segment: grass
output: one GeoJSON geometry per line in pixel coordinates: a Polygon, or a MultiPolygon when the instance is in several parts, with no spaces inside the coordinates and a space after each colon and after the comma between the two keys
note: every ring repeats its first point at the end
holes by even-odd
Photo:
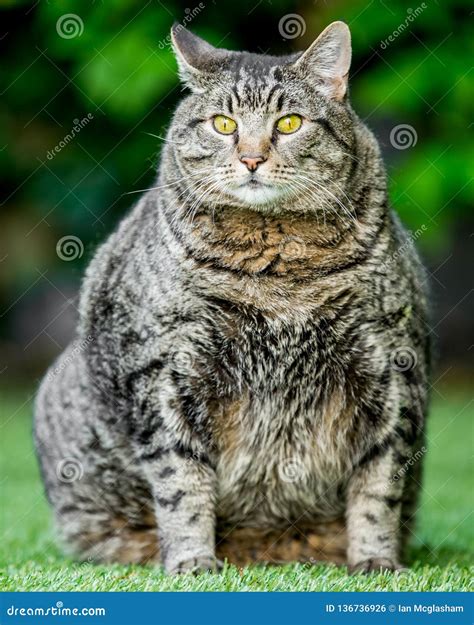
{"type": "Polygon", "coordinates": [[[0,404],[0,441],[1,463],[0,496],[1,523],[0,532],[0,590],[9,591],[256,591],[467,591],[474,574],[471,508],[473,488],[472,444],[473,402],[465,395],[457,395],[443,401],[438,395],[434,403],[428,429],[428,451],[426,455],[425,476],[416,542],[411,551],[410,572],[349,577],[345,568],[327,565],[312,566],[298,565],[279,567],[249,567],[242,570],[228,565],[221,574],[187,575],[175,578],[166,577],[158,568],[131,566],[98,566],[78,563],[63,556],[55,543],[51,525],[51,516],[43,494],[31,440],[31,401],[11,394],[3,395],[0,404]]]}

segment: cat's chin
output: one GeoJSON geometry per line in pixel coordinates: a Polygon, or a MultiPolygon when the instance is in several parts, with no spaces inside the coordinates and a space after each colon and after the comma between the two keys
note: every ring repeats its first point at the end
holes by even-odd
{"type": "Polygon", "coordinates": [[[273,206],[281,201],[284,196],[283,190],[275,186],[265,185],[262,184],[258,186],[244,185],[228,191],[229,195],[237,199],[240,205],[244,205],[250,208],[263,208],[266,206],[273,206]]]}

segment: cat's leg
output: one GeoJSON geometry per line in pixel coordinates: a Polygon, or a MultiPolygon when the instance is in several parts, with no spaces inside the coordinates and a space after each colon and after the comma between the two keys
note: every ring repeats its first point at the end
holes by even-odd
{"type": "Polygon", "coordinates": [[[417,441],[413,448],[413,452],[407,461],[406,465],[404,493],[403,494],[401,516],[401,552],[404,558],[407,556],[408,549],[411,538],[415,536],[414,530],[419,503],[423,470],[423,462],[426,449],[425,440],[423,434],[419,436],[417,441]]]}
{"type": "Polygon", "coordinates": [[[208,411],[206,405],[206,390],[201,376],[197,375],[191,365],[191,359],[181,361],[175,356],[167,367],[149,367],[133,378],[133,384],[129,386],[133,397],[134,408],[134,440],[135,454],[153,495],[162,563],[168,573],[179,573],[189,571],[216,570],[220,567],[215,555],[215,535],[216,517],[215,510],[216,480],[208,411]]]}
{"type": "Polygon", "coordinates": [[[401,503],[404,484],[403,476],[394,481],[393,477],[399,469],[399,464],[393,461],[394,449],[390,445],[373,458],[356,469],[350,480],[347,496],[347,507],[346,514],[348,537],[348,564],[351,572],[367,572],[385,570],[396,570],[402,568],[399,561],[400,523],[401,503]]]}
{"type": "Polygon", "coordinates": [[[82,356],[70,346],[64,353],[42,382],[35,404],[35,443],[47,497],[54,511],[56,528],[65,550],[83,560],[98,562],[143,563],[159,563],[158,543],[152,497],[139,467],[135,462],[127,435],[116,428],[114,410],[100,402],[92,389],[93,381],[88,374],[82,356]]]}
{"type": "Polygon", "coordinates": [[[184,451],[184,447],[177,441],[173,444],[168,439],[168,444],[142,455],[142,467],[153,492],[160,545],[161,559],[166,571],[173,574],[189,571],[217,570],[220,565],[215,556],[215,513],[214,509],[215,477],[214,471],[205,455],[184,451]]]}
{"type": "Polygon", "coordinates": [[[421,462],[420,458],[414,459],[414,442],[418,435],[413,413],[402,409],[392,432],[388,434],[382,442],[374,446],[357,467],[349,482],[346,514],[348,534],[348,563],[352,572],[364,572],[401,569],[400,558],[402,535],[401,527],[402,519],[402,511],[407,494],[407,469],[411,461],[421,462]]]}
{"type": "Polygon", "coordinates": [[[130,505],[125,505],[123,511],[113,509],[95,496],[100,490],[88,487],[62,494],[62,501],[55,506],[55,518],[57,530],[66,551],[83,561],[102,563],[118,563],[125,564],[158,565],[160,560],[154,513],[143,507],[134,518],[130,518],[130,505]]]}

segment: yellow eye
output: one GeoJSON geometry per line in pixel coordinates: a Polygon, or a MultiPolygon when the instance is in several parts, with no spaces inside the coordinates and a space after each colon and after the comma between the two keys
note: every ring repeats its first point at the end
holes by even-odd
{"type": "Polygon", "coordinates": [[[213,120],[214,129],[218,132],[222,134],[229,135],[234,133],[237,128],[237,123],[232,119],[226,116],[222,115],[216,115],[213,120]]]}
{"type": "Polygon", "coordinates": [[[278,131],[283,134],[290,134],[296,132],[301,127],[302,123],[302,118],[298,115],[292,114],[283,117],[278,120],[276,126],[278,131]]]}

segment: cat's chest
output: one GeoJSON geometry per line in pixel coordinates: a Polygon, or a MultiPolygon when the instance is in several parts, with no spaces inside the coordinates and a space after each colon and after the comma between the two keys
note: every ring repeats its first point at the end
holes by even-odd
{"type": "Polygon", "coordinates": [[[291,401],[283,393],[255,398],[246,395],[231,403],[222,405],[216,419],[216,436],[219,446],[217,472],[220,514],[227,519],[260,522],[297,518],[302,515],[329,517],[340,513],[342,504],[341,493],[351,461],[347,443],[351,429],[351,415],[343,398],[335,395],[320,405],[304,406],[306,400],[295,397],[291,401]]]}
{"type": "Polygon", "coordinates": [[[370,357],[361,365],[360,354],[367,351],[357,338],[342,341],[344,320],[337,326],[324,320],[295,324],[267,321],[254,313],[252,317],[228,316],[227,326],[220,326],[220,340],[213,379],[218,381],[219,392],[213,416],[214,435],[217,451],[217,474],[221,515],[237,522],[242,518],[254,519],[256,523],[308,514],[328,517],[340,513],[343,503],[341,495],[357,453],[369,440],[366,429],[355,422],[358,370],[363,378],[370,374],[370,357]]]}

